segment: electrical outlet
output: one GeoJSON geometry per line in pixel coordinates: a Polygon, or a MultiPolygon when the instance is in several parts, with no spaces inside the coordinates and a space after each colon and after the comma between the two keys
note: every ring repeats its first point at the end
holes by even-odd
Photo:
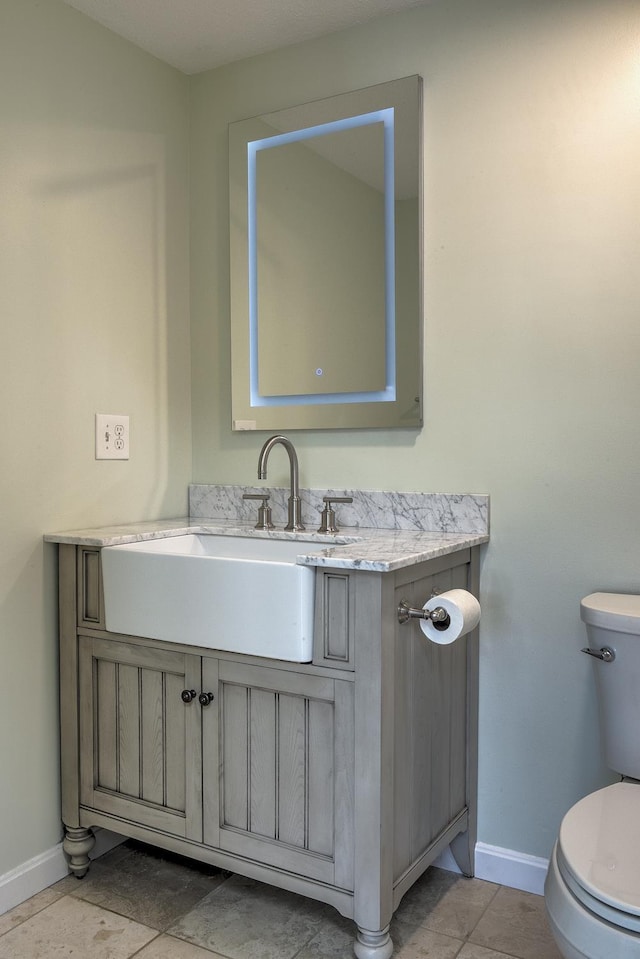
{"type": "Polygon", "coordinates": [[[95,459],[110,459],[129,460],[129,416],[117,414],[95,414],[95,459]]]}

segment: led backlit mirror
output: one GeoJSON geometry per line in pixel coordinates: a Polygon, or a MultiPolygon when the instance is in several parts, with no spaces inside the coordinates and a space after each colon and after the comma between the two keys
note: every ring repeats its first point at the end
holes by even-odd
{"type": "Polygon", "coordinates": [[[411,77],[230,125],[231,318],[232,324],[232,416],[234,429],[402,427],[421,426],[421,78],[411,77]]]}

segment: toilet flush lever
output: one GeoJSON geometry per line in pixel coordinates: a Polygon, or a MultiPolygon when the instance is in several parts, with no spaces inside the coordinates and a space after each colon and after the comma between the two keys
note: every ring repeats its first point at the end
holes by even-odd
{"type": "Polygon", "coordinates": [[[587,647],[580,650],[584,653],[609,664],[614,661],[616,655],[614,650],[611,647],[605,646],[598,650],[593,650],[587,647]]]}

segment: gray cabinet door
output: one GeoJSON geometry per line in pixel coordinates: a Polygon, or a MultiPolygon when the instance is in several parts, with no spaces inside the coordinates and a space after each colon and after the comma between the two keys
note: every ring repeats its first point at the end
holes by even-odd
{"type": "Polygon", "coordinates": [[[217,682],[218,710],[203,711],[204,783],[205,807],[204,842],[223,850],[347,889],[353,887],[353,682],[228,661],[203,660],[203,687],[208,688],[217,682]]]}
{"type": "Polygon", "coordinates": [[[201,708],[197,699],[186,705],[181,698],[183,689],[200,691],[200,658],[191,654],[85,636],[79,636],[79,693],[81,804],[103,812],[181,837],[202,841],[201,740],[201,708]]]}

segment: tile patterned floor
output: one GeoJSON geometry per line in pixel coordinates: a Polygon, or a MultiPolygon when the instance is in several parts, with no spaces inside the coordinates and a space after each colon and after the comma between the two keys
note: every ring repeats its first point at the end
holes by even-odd
{"type": "MultiPolygon", "coordinates": [[[[94,862],[88,875],[81,882],[71,875],[0,917],[0,959],[153,959],[351,959],[355,926],[328,906],[239,876],[128,842],[94,862]]],[[[561,959],[547,928],[542,898],[475,879],[471,880],[431,867],[406,895],[393,919],[394,959],[561,959]]]]}

